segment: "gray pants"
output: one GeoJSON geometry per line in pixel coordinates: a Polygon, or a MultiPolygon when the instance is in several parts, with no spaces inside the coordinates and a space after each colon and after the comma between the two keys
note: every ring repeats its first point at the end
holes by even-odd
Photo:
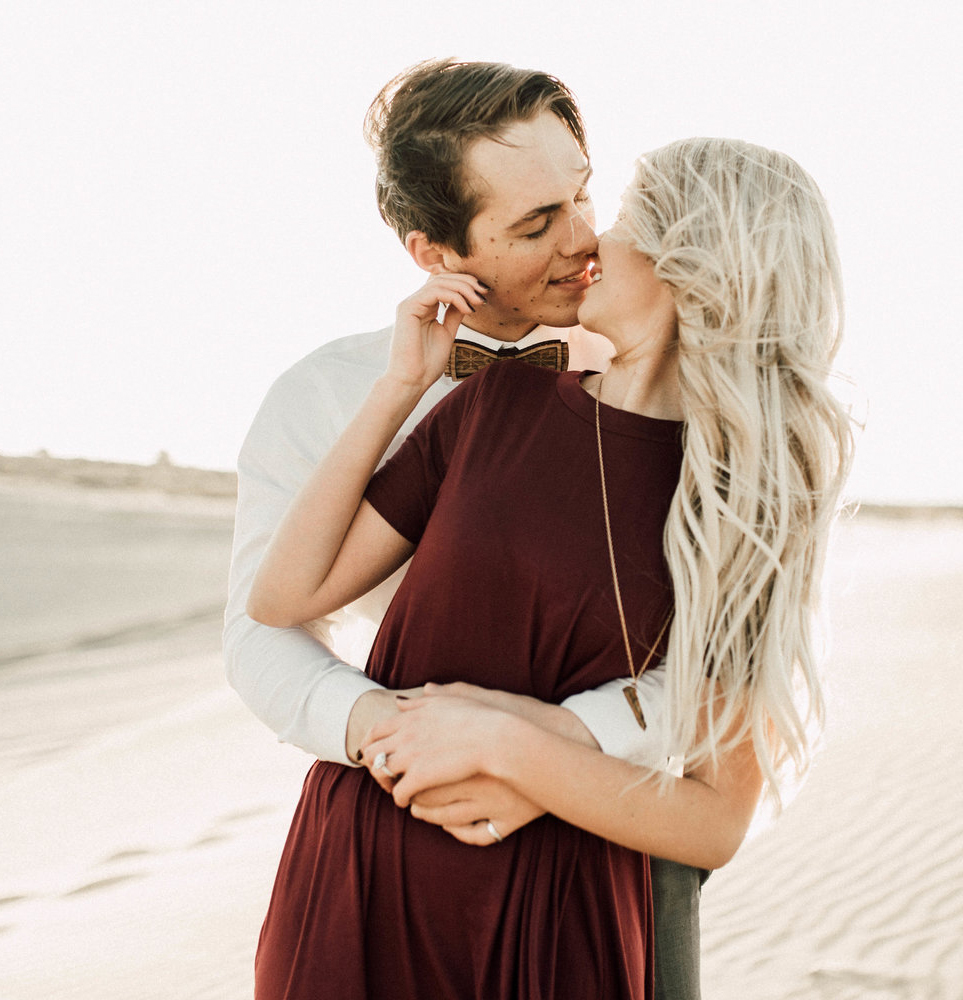
{"type": "Polygon", "coordinates": [[[701,997],[700,980],[700,935],[699,912],[701,889],[710,872],[667,860],[650,857],[654,907],[655,941],[655,989],[654,1000],[697,1000],[701,997]]]}

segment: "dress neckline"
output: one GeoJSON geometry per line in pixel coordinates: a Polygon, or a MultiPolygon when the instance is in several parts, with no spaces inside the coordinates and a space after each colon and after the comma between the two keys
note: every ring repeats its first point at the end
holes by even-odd
{"type": "MultiPolygon", "coordinates": [[[[680,433],[683,426],[682,421],[660,419],[616,408],[602,402],[599,406],[599,416],[603,431],[656,441],[674,442],[680,440],[680,433]]],[[[567,408],[594,427],[596,416],[596,399],[582,386],[581,381],[585,376],[598,373],[591,371],[566,371],[559,375],[556,383],[558,395],[567,408]]]]}

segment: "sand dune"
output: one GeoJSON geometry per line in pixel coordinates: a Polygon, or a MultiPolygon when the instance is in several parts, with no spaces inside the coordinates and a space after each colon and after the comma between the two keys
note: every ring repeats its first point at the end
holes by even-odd
{"type": "MultiPolygon", "coordinates": [[[[111,645],[76,644],[77,631],[61,630],[69,647],[45,648],[34,631],[26,640],[34,655],[0,666],[3,731],[0,754],[0,993],[3,1000],[164,1000],[187,997],[217,1000],[250,996],[254,946],[288,823],[309,761],[298,750],[279,745],[224,685],[215,620],[204,616],[212,583],[226,564],[226,536],[208,520],[196,574],[183,577],[176,559],[158,563],[170,601],[158,618],[171,626],[152,631],[121,602],[111,645]]],[[[963,521],[953,518],[887,520],[862,516],[840,528],[830,590],[834,625],[833,712],[822,753],[807,785],[777,822],[757,835],[706,886],[703,909],[705,1000],[899,999],[948,1000],[963,997],[963,786],[958,774],[963,745],[963,521]]],[[[114,590],[108,574],[103,592],[86,595],[95,602],[114,590]]]]}

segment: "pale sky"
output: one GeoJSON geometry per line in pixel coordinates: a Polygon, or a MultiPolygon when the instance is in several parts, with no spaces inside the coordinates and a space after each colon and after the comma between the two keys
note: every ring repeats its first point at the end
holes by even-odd
{"type": "Polygon", "coordinates": [[[373,197],[374,162],[360,135],[365,108],[383,83],[405,66],[432,55],[497,60],[551,71],[576,91],[586,118],[595,171],[592,189],[600,226],[610,224],[635,156],[670,140],[694,134],[730,135],[782,149],[797,158],[822,185],[837,223],[847,287],[848,339],[838,365],[857,385],[849,392],[866,424],[850,493],[865,500],[963,503],[960,448],[963,383],[963,280],[960,112],[963,17],[957,4],[876,2],[602,2],[371,3],[115,0],[8,2],[0,8],[0,454],[28,454],[44,447],[53,454],[150,462],[163,448],[179,463],[229,469],[258,405],[274,376],[324,341],[389,324],[397,301],[419,284],[420,274],[378,216],[373,197]]]}

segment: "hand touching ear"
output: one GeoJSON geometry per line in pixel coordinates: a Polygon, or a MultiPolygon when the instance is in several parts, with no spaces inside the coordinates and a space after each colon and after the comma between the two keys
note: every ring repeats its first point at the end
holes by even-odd
{"type": "Polygon", "coordinates": [[[400,303],[397,309],[387,376],[405,386],[423,392],[443,374],[455,336],[464,316],[474,312],[477,305],[485,304],[484,286],[472,276],[463,274],[433,273],[420,289],[400,303]],[[447,307],[441,323],[437,318],[440,305],[447,307]]]}

